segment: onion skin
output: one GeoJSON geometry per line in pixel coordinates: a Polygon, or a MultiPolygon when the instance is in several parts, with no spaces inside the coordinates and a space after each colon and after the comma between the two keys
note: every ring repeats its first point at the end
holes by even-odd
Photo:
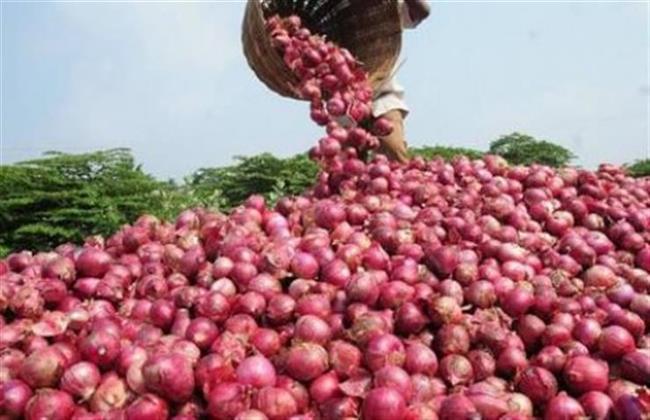
{"type": "Polygon", "coordinates": [[[445,398],[442,402],[439,413],[439,420],[451,420],[463,418],[463,419],[480,418],[480,414],[470,399],[461,394],[455,394],[445,398]]]}
{"type": "Polygon", "coordinates": [[[282,420],[290,417],[298,412],[298,408],[294,397],[287,391],[281,388],[265,387],[259,391],[255,398],[255,407],[262,412],[271,420],[282,420]]]}
{"type": "Polygon", "coordinates": [[[274,386],[276,383],[276,374],[275,369],[269,360],[262,356],[252,356],[242,361],[237,368],[236,373],[238,382],[242,384],[260,388],[268,386],[274,386]]]}
{"type": "Polygon", "coordinates": [[[517,379],[517,389],[529,397],[534,404],[544,404],[557,394],[558,386],[557,381],[552,373],[544,368],[536,367],[530,367],[523,370],[517,379]]]}
{"type": "Polygon", "coordinates": [[[544,420],[570,420],[578,418],[585,415],[583,408],[576,400],[566,395],[566,393],[560,393],[549,401],[545,411],[544,420]]]}
{"type": "Polygon", "coordinates": [[[52,389],[41,389],[28,402],[25,412],[25,418],[28,420],[39,420],[43,419],[54,420],[67,420],[72,416],[75,407],[72,398],[65,392],[52,389]]]}
{"type": "Polygon", "coordinates": [[[52,347],[46,347],[35,351],[28,356],[24,361],[20,372],[20,378],[33,389],[40,388],[53,387],[57,385],[65,369],[65,360],[63,356],[59,351],[52,347]]]}
{"type": "Polygon", "coordinates": [[[386,420],[400,418],[406,413],[406,404],[402,395],[397,391],[391,388],[380,388],[374,389],[368,393],[363,402],[362,409],[362,415],[365,420],[386,420]]]}
{"type": "Polygon", "coordinates": [[[629,380],[641,384],[650,384],[650,352],[647,350],[636,350],[625,355],[621,361],[621,372],[624,377],[629,380]]]}
{"type": "Polygon", "coordinates": [[[137,399],[125,410],[126,420],[136,420],[140,419],[155,420],[162,420],[167,419],[169,415],[168,410],[168,406],[165,401],[153,394],[144,394],[137,399]]]}
{"type": "Polygon", "coordinates": [[[586,415],[590,416],[596,420],[601,420],[612,419],[614,415],[614,405],[611,399],[604,393],[597,391],[589,391],[580,397],[579,401],[585,411],[586,415]]]}
{"type": "Polygon", "coordinates": [[[3,383],[0,388],[0,407],[5,414],[10,418],[19,418],[22,416],[26,406],[32,395],[32,391],[27,384],[19,380],[10,380],[3,383]]]}
{"type": "Polygon", "coordinates": [[[101,379],[101,374],[98,368],[93,364],[86,362],[79,362],[69,367],[64,373],[61,379],[61,389],[76,397],[86,400],[90,398],[99,384],[101,379]]]}
{"type": "Polygon", "coordinates": [[[567,362],[563,370],[563,376],[569,388],[575,392],[580,394],[591,391],[604,391],[607,387],[609,380],[609,369],[607,364],[602,361],[597,360],[587,356],[576,356],[567,362]]]}
{"type": "Polygon", "coordinates": [[[143,376],[147,388],[168,400],[176,402],[182,402],[187,400],[190,396],[194,388],[194,376],[192,367],[189,361],[184,357],[178,354],[171,353],[166,355],[162,355],[148,359],[142,367],[143,376]]]}

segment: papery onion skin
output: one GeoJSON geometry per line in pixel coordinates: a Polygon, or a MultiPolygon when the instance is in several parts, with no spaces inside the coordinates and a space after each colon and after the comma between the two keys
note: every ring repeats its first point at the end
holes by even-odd
{"type": "Polygon", "coordinates": [[[70,395],[62,391],[51,389],[41,389],[28,401],[25,411],[25,418],[28,420],[40,420],[44,419],[53,420],[67,420],[72,416],[75,407],[72,399],[70,395]]]}
{"type": "Polygon", "coordinates": [[[148,359],[143,366],[142,370],[145,382],[147,388],[168,400],[176,402],[182,402],[187,400],[190,396],[194,388],[194,376],[191,364],[187,359],[179,354],[171,353],[169,354],[156,356],[148,359]]]}
{"type": "Polygon", "coordinates": [[[579,402],[562,392],[550,400],[547,406],[546,406],[544,418],[546,420],[572,420],[585,415],[584,411],[579,402]]]}
{"type": "Polygon", "coordinates": [[[151,420],[163,420],[168,418],[169,416],[168,404],[164,400],[153,394],[144,394],[131,403],[125,412],[126,420],[138,420],[142,419],[151,420]]]}

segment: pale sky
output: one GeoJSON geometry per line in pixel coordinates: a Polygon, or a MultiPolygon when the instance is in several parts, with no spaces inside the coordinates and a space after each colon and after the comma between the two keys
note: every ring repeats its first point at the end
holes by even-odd
{"type": "MultiPolygon", "coordinates": [[[[240,38],[244,1],[218,1],[207,3],[2,3],[2,164],[33,158],[49,150],[83,152],[112,147],[130,147],[145,170],[158,176],[181,178],[200,167],[227,165],[235,155],[248,155],[267,151],[284,157],[307,150],[323,132],[309,120],[307,103],[278,97],[258,81],[244,60],[240,38]]],[[[649,69],[650,34],[648,2],[487,2],[433,3],[432,16],[414,31],[404,32],[403,65],[398,74],[412,111],[407,121],[407,136],[411,145],[439,144],[486,149],[490,141],[514,130],[561,143],[580,157],[575,163],[592,168],[601,162],[624,163],[648,156],[650,133],[650,92],[649,69]]]]}

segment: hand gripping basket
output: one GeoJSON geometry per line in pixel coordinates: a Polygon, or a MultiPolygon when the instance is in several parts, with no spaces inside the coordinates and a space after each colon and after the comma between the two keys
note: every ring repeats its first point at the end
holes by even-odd
{"type": "Polygon", "coordinates": [[[284,63],[281,56],[272,46],[264,24],[265,17],[277,14],[284,17],[294,14],[300,16],[304,24],[314,33],[324,35],[329,39],[350,50],[369,73],[372,86],[376,89],[391,75],[401,47],[401,26],[397,0],[248,0],[242,27],[242,37],[244,53],[249,64],[259,79],[271,89],[283,96],[300,99],[293,88],[298,81],[284,63]]]}

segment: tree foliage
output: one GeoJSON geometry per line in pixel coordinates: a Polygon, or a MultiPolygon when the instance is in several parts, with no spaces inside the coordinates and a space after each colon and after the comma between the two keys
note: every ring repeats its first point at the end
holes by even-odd
{"type": "Polygon", "coordinates": [[[162,192],[167,186],[143,172],[126,148],[74,155],[50,152],[43,158],[0,167],[0,249],[46,249],[68,241],[80,241],[90,233],[107,234],[116,230],[120,225],[133,220],[146,211],[157,213],[161,208],[162,192]]]}
{"type": "Polygon", "coordinates": [[[566,166],[575,157],[572,152],[561,146],[545,140],[538,140],[531,136],[515,132],[501,137],[490,144],[489,153],[500,155],[513,164],[529,165],[535,163],[556,167],[566,166]]]}
{"type": "Polygon", "coordinates": [[[632,176],[637,177],[643,177],[650,176],[650,159],[642,159],[644,160],[639,160],[630,165],[627,166],[628,173],[632,176]]]}
{"type": "Polygon", "coordinates": [[[411,156],[421,156],[427,159],[432,159],[436,157],[440,157],[446,160],[450,160],[456,156],[462,155],[472,159],[480,159],[484,154],[484,152],[474,149],[436,145],[437,146],[424,146],[416,148],[410,148],[409,152],[411,156]]]}
{"type": "Polygon", "coordinates": [[[299,195],[314,183],[318,169],[315,163],[310,160],[306,155],[298,155],[284,159],[276,157],[268,153],[247,157],[236,157],[236,164],[227,167],[207,168],[200,169],[190,176],[186,181],[187,186],[203,205],[227,210],[239,204],[252,194],[261,194],[272,202],[285,195],[299,195]]]}

